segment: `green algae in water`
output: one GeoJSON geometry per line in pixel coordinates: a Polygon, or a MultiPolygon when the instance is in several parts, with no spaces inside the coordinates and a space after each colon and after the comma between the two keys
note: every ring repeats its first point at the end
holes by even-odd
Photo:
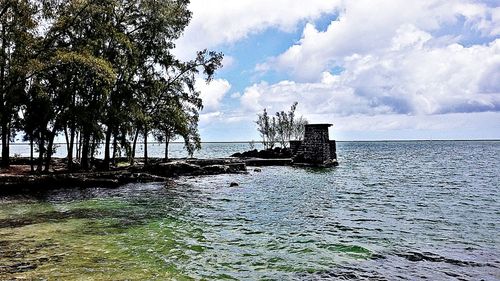
{"type": "MultiPolygon", "coordinates": [[[[148,239],[149,227],[137,227],[125,232],[114,233],[110,231],[105,235],[88,235],[83,230],[89,226],[89,220],[68,220],[57,224],[46,223],[27,226],[15,229],[15,233],[2,230],[0,235],[7,238],[2,249],[3,254],[0,260],[3,267],[11,267],[15,272],[15,265],[23,262],[37,267],[29,271],[17,273],[13,272],[1,272],[0,276],[11,278],[24,278],[73,279],[84,276],[92,280],[111,279],[131,279],[135,280],[153,278],[180,278],[184,277],[176,268],[173,262],[169,264],[149,250],[155,248],[155,253],[158,249],[167,254],[177,247],[174,242],[162,244],[158,242],[153,243],[148,239]],[[9,246],[16,255],[9,257],[4,254],[9,251],[9,246]],[[24,241],[20,245],[18,241],[24,241]]],[[[101,226],[105,227],[108,222],[100,221],[101,226]]],[[[96,227],[96,223],[91,223],[92,227],[96,227]]],[[[108,223],[114,225],[113,220],[108,223]]]]}
{"type": "MultiPolygon", "coordinates": [[[[83,277],[93,280],[135,280],[155,278],[173,278],[181,280],[187,278],[175,267],[176,261],[167,263],[165,258],[175,252],[182,253],[184,245],[178,245],[174,234],[175,224],[167,220],[128,227],[124,227],[120,223],[120,218],[104,218],[94,219],[90,218],[82,219],[63,218],[56,222],[35,222],[19,227],[0,229],[1,244],[0,267],[0,279],[10,278],[44,279],[75,279],[83,277]]],[[[14,217],[21,221],[24,215],[28,218],[41,217],[45,214],[53,214],[58,211],[63,212],[92,210],[92,214],[96,211],[122,210],[126,207],[129,212],[137,211],[134,206],[130,206],[123,202],[100,200],[89,200],[80,202],[55,205],[43,203],[37,204],[20,205],[10,210],[3,210],[7,217],[14,217]]],[[[188,259],[187,255],[177,255],[179,259],[188,259]]]]}
{"type": "Polygon", "coordinates": [[[26,278],[55,280],[74,279],[112,280],[227,279],[249,280],[388,279],[397,275],[404,279],[448,280],[450,274],[465,280],[494,280],[498,273],[498,205],[498,160],[500,156],[500,143],[410,142],[406,143],[348,143],[341,154],[341,166],[335,169],[317,171],[287,167],[267,167],[258,174],[183,178],[168,186],[141,184],[110,190],[63,191],[35,200],[0,199],[0,279],[26,278]],[[229,188],[229,182],[246,183],[239,188],[229,188]],[[95,198],[86,201],[78,198],[95,198]]]}

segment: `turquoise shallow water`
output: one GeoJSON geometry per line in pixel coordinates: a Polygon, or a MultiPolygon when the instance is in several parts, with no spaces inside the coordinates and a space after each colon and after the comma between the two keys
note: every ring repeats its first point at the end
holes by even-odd
{"type": "MultiPolygon", "coordinates": [[[[500,280],[500,195],[500,142],[346,142],[338,144],[340,166],[332,169],[307,169],[287,167],[265,167],[259,173],[250,168],[248,174],[177,178],[167,184],[145,184],[129,185],[116,189],[56,190],[28,196],[4,196],[0,198],[0,280],[20,277],[38,279],[75,279],[86,277],[97,280],[189,279],[290,280],[500,280]],[[228,187],[232,181],[239,182],[239,187],[228,187]]],[[[234,150],[236,144],[219,144],[219,154],[234,150]]]]}

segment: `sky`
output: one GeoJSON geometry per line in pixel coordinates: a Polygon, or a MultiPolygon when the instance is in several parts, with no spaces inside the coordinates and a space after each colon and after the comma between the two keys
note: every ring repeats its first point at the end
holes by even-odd
{"type": "Polygon", "coordinates": [[[476,139],[500,139],[500,2],[493,0],[307,0],[237,0],[191,0],[192,20],[182,36],[176,43],[175,55],[186,60],[193,58],[197,50],[208,49],[224,53],[223,67],[209,85],[200,76],[196,84],[204,103],[199,125],[202,141],[239,141],[260,140],[255,123],[257,114],[265,108],[271,113],[288,109],[296,100],[299,104],[296,111],[311,123],[332,123],[331,138],[339,140],[476,139]]]}

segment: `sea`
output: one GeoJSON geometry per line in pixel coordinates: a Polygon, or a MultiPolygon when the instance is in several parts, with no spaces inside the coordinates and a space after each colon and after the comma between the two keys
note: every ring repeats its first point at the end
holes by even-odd
{"type": "MultiPolygon", "coordinates": [[[[41,190],[28,195],[0,195],[0,280],[26,279],[31,280],[500,280],[500,141],[391,141],[387,142],[337,142],[339,166],[334,168],[266,167],[249,167],[246,174],[187,177],[174,178],[166,183],[131,184],[113,189],[104,188],[41,190]],[[237,188],[229,185],[234,182],[238,183],[237,188]]],[[[206,143],[195,156],[201,158],[226,157],[233,153],[247,150],[256,145],[247,143],[206,143]]],[[[172,144],[170,157],[187,157],[181,144],[172,144]]],[[[149,150],[150,155],[162,156],[163,146],[154,143],[149,150]]],[[[11,146],[21,155],[27,152],[19,147],[11,146]]]]}

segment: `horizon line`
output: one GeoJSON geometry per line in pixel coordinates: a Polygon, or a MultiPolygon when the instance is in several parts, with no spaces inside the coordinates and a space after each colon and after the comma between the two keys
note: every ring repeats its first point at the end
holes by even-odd
{"type": "MultiPolygon", "coordinates": [[[[475,141],[479,142],[484,141],[500,141],[500,139],[490,139],[484,138],[486,139],[391,139],[369,140],[334,140],[337,142],[401,142],[424,141],[469,141],[473,142],[475,141]]],[[[249,140],[245,141],[204,141],[200,142],[201,144],[206,143],[210,144],[211,143],[215,144],[217,143],[224,144],[228,144],[235,143],[233,144],[244,143],[262,143],[262,141],[249,140]]],[[[30,145],[30,142],[10,142],[9,145],[30,145]]],[[[181,141],[175,141],[173,142],[169,142],[169,144],[185,144],[181,141]]],[[[148,144],[164,144],[164,142],[148,142],[148,144]]],[[[53,145],[62,145],[68,144],[65,142],[58,142],[53,145]]],[[[143,145],[143,142],[138,142],[137,145],[143,145]]],[[[76,141],[75,144],[79,144],[76,141]]],[[[36,144],[33,145],[36,146],[36,144]]]]}

